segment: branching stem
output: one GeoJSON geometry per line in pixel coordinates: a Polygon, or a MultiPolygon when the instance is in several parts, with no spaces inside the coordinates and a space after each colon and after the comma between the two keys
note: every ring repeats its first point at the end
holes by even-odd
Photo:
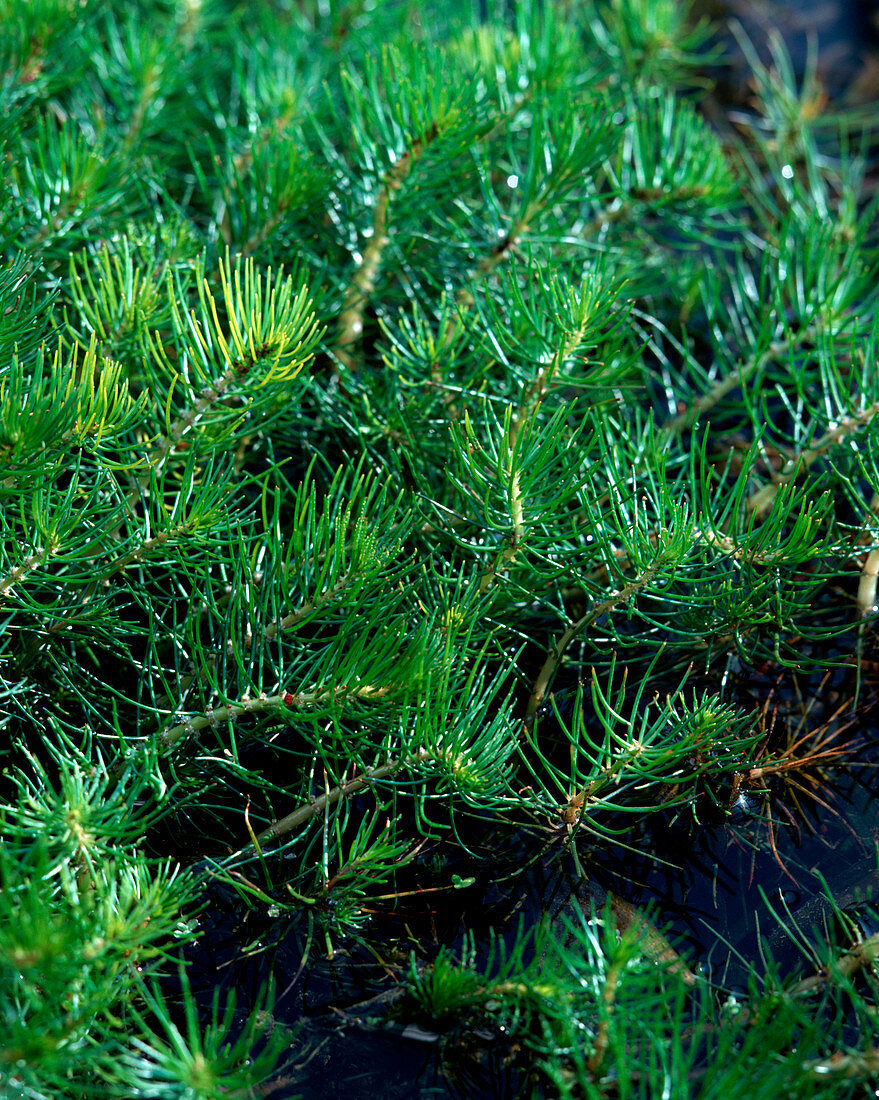
{"type": "MultiPolygon", "coordinates": [[[[362,335],[365,308],[374,289],[388,239],[388,215],[393,196],[409,174],[415,161],[421,154],[425,145],[423,140],[415,140],[412,145],[385,174],[373,210],[373,218],[370,236],[352,280],[345,292],[339,317],[333,347],[334,356],[349,371],[355,369],[356,363],[355,349],[362,335]]],[[[435,128],[430,137],[436,137],[435,128]]]]}
{"type": "Polygon", "coordinates": [[[661,568],[661,563],[658,559],[640,575],[629,582],[621,589],[611,592],[605,599],[598,602],[583,616],[577,621],[569,626],[550,652],[536,680],[527,706],[525,719],[523,724],[526,729],[533,724],[534,718],[546,695],[563,657],[568,647],[575,638],[594,623],[603,615],[608,613],[620,604],[626,602],[649,583],[661,568]]]}

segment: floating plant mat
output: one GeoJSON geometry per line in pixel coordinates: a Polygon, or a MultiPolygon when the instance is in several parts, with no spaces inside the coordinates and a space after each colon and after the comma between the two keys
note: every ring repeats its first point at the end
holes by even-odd
{"type": "Polygon", "coordinates": [[[148,1096],[163,1081],[170,1100],[309,1095],[671,1095],[682,1081],[716,1096],[771,1100],[802,1090],[838,1100],[833,1072],[859,1087],[879,1071],[879,971],[846,937],[869,931],[874,780],[869,760],[879,573],[879,251],[876,232],[875,111],[836,109],[811,63],[803,75],[771,34],[767,54],[738,36],[750,73],[733,104],[711,86],[724,39],[681,0],[453,0],[135,3],[7,0],[0,68],[0,616],[0,1091],[32,1100],[148,1096]]]}

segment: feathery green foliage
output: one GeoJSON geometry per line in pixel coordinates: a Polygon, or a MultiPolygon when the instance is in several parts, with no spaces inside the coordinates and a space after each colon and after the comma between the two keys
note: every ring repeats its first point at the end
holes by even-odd
{"type": "Polygon", "coordinates": [[[833,664],[855,668],[872,641],[879,567],[879,327],[875,204],[868,185],[870,133],[856,118],[823,114],[815,73],[799,82],[780,46],[769,65],[744,41],[758,96],[737,125],[704,110],[719,52],[712,27],[674,0],[490,3],[484,19],[470,0],[436,8],[404,0],[366,4],[7,0],[0,4],[0,876],[0,1083],[9,1097],[246,1097],[261,1083],[297,1090],[288,1034],[261,1002],[200,1011],[180,949],[205,936],[199,912],[217,884],[235,891],[242,910],[309,928],[307,958],[365,943],[407,982],[407,1004],[439,1030],[465,1019],[517,1039],[534,1088],[574,1096],[848,1096],[876,1072],[875,980],[869,948],[812,989],[773,971],[718,1006],[707,979],[667,960],[639,918],[622,930],[610,899],[495,939],[487,959],[467,934],[433,956],[410,940],[375,947],[370,921],[406,897],[468,889],[473,880],[441,869],[423,886],[429,846],[444,837],[475,867],[474,824],[525,844],[532,865],[548,845],[589,877],[589,853],[655,816],[691,823],[731,805],[764,734],[730,685],[764,663],[786,676],[833,664]]]}

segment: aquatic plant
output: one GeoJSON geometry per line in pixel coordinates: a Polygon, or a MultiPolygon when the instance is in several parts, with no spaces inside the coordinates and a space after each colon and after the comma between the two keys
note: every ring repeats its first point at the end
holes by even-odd
{"type": "Polygon", "coordinates": [[[780,45],[767,62],[748,44],[754,95],[734,111],[711,91],[721,56],[713,27],[673,0],[472,4],[276,2],[7,0],[0,15],[0,746],[0,1083],[8,1097],[221,1097],[297,1093],[318,1040],[285,1026],[279,1004],[314,961],[366,951],[378,962],[374,1016],[390,1028],[411,1013],[455,1074],[453,1036],[468,1027],[483,1048],[497,1039],[516,1086],[575,1095],[840,1096],[876,1074],[874,944],[827,946],[812,977],[755,966],[744,994],[713,984],[625,896],[594,881],[596,854],[660,819],[697,832],[770,777],[793,791],[809,760],[827,777],[853,707],[869,703],[879,569],[879,312],[869,119],[828,109],[813,70],[799,81],[780,45]],[[196,989],[194,960],[219,936],[223,905],[238,914],[230,956],[254,957],[291,936],[296,964],[252,997],[196,989]],[[497,924],[487,949],[471,930],[488,882],[512,897],[535,866],[570,870],[578,886],[539,920],[497,924]],[[771,669],[781,698],[799,678],[832,667],[843,696],[809,728],[793,724],[773,743],[753,671],[771,669]],[[420,934],[454,903],[466,927],[420,934]]]}

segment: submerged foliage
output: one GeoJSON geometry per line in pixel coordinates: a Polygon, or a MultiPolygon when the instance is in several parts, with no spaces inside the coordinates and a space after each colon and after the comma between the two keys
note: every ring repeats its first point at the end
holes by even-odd
{"type": "Polygon", "coordinates": [[[438,1031],[469,1022],[516,1040],[521,1077],[549,1094],[719,1096],[840,1096],[876,1073],[874,944],[828,953],[814,982],[770,971],[737,999],[689,969],[643,915],[591,885],[590,855],[656,817],[697,830],[747,791],[798,768],[803,730],[773,754],[757,697],[742,705],[751,670],[772,668],[782,680],[832,666],[864,673],[879,604],[879,310],[870,133],[853,117],[822,114],[814,72],[799,83],[781,50],[766,65],[747,41],[756,97],[731,125],[710,95],[713,30],[674,0],[488,5],[358,4],[8,0],[0,12],[0,729],[0,1083],[9,1097],[245,1097],[255,1085],[298,1091],[293,1038],[260,1002],[198,1007],[181,949],[210,935],[204,900],[221,885],[262,918],[309,929],[300,968],[364,942],[407,986],[406,1006],[438,1031]],[[440,837],[477,873],[476,826],[527,848],[526,865],[553,851],[579,876],[579,906],[495,940],[487,958],[467,935],[431,949],[409,933],[384,946],[369,922],[409,898],[467,890],[476,881],[426,857],[440,837]]]}

